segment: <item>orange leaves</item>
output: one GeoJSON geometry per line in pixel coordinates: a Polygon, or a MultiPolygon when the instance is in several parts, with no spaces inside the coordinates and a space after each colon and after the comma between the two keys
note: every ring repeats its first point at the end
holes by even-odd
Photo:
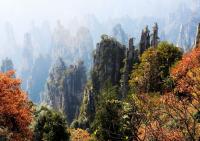
{"type": "Polygon", "coordinates": [[[198,140],[198,139],[200,136],[200,123],[198,123],[197,119],[195,116],[195,114],[199,111],[200,103],[200,99],[196,99],[195,97],[192,97],[192,99],[188,99],[184,98],[182,99],[178,99],[173,93],[169,94],[171,93],[167,94],[162,98],[168,118],[172,121],[176,121],[176,125],[179,130],[183,133],[184,137],[189,139],[192,140],[198,140]]]}
{"type": "Polygon", "coordinates": [[[171,75],[173,78],[175,82],[175,87],[176,92],[184,94],[189,94],[193,93],[197,83],[198,85],[200,82],[200,78],[197,78],[195,81],[194,78],[198,76],[200,76],[200,48],[195,48],[190,52],[184,55],[182,59],[171,71],[171,75]]]}
{"type": "Polygon", "coordinates": [[[18,79],[13,78],[14,72],[15,71],[10,71],[6,73],[0,73],[0,120],[1,118],[0,123],[4,128],[8,129],[8,132],[12,133],[11,139],[9,140],[21,140],[30,139],[31,137],[31,133],[29,127],[32,121],[32,114],[31,107],[28,101],[27,96],[21,89],[20,86],[20,80],[18,79]]]}
{"type": "Polygon", "coordinates": [[[181,141],[186,139],[191,140],[197,140],[200,135],[200,123],[198,123],[196,117],[195,119],[195,114],[199,111],[200,103],[200,99],[195,99],[191,100],[185,99],[179,99],[172,93],[166,93],[163,95],[149,94],[145,94],[135,95],[136,98],[134,98],[139,109],[139,113],[140,111],[145,117],[142,126],[140,126],[138,134],[140,140],[146,141],[150,140],[169,141],[181,141]]]}
{"type": "Polygon", "coordinates": [[[172,130],[165,128],[163,128],[158,121],[155,121],[151,123],[146,127],[146,131],[144,131],[148,134],[146,134],[146,138],[151,139],[157,140],[160,141],[181,141],[183,140],[183,136],[181,132],[182,131],[175,129],[177,130],[170,129],[172,130]]]}

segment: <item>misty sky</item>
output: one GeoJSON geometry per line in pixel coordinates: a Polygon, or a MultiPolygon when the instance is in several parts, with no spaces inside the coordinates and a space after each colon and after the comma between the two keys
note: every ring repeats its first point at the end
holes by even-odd
{"type": "Polygon", "coordinates": [[[15,34],[21,33],[22,36],[23,33],[28,31],[31,26],[34,20],[35,25],[40,25],[45,21],[49,21],[53,28],[59,19],[64,25],[67,25],[68,21],[75,18],[77,19],[82,18],[86,15],[95,15],[101,23],[102,22],[108,19],[112,19],[117,18],[128,15],[130,17],[134,18],[146,16],[162,17],[167,16],[170,12],[174,12],[180,4],[185,2],[188,3],[193,0],[0,0],[0,28],[4,28],[5,23],[8,22],[12,24],[14,28],[15,34]]]}

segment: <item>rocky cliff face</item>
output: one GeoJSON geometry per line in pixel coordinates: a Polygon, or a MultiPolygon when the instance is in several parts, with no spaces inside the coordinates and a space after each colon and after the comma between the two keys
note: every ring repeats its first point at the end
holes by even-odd
{"type": "Polygon", "coordinates": [[[73,122],[72,126],[75,127],[85,128],[85,129],[90,127],[90,125],[94,119],[97,101],[97,97],[100,93],[100,92],[105,86],[107,82],[111,83],[113,86],[118,85],[116,86],[120,86],[120,80],[122,75],[121,70],[124,66],[124,60],[126,52],[126,47],[120,44],[116,39],[109,37],[106,35],[102,35],[100,43],[97,43],[97,47],[95,51],[94,50],[93,61],[93,65],[91,73],[91,80],[90,84],[88,84],[84,91],[84,95],[80,110],[80,113],[77,119],[73,122]]]}
{"type": "Polygon", "coordinates": [[[118,91],[118,94],[119,98],[126,98],[129,87],[128,84],[129,77],[134,63],[138,62],[138,55],[139,51],[135,49],[133,41],[135,40],[132,37],[129,41],[129,45],[128,48],[127,48],[113,38],[109,37],[106,35],[102,35],[102,40],[97,45],[97,47],[95,51],[94,51],[92,72],[91,75],[91,82],[89,83],[85,89],[82,103],[79,116],[76,121],[73,122],[72,126],[74,127],[89,128],[89,127],[93,120],[94,119],[96,107],[99,99],[98,98],[99,95],[104,88],[107,87],[106,84],[111,84],[111,86],[116,86],[118,91]]]}
{"type": "Polygon", "coordinates": [[[108,84],[117,88],[117,97],[120,99],[126,98],[128,93],[129,87],[129,83],[130,75],[133,69],[134,64],[139,62],[139,58],[142,53],[150,47],[157,47],[160,40],[158,36],[158,26],[156,22],[153,27],[153,31],[151,34],[147,26],[142,32],[141,38],[139,46],[139,49],[136,49],[134,45],[134,38],[130,38],[128,42],[128,47],[124,46],[114,38],[110,37],[106,35],[102,35],[100,43],[97,43],[97,46],[93,56],[93,65],[91,73],[91,84],[85,90],[84,96],[78,120],[74,121],[72,125],[75,127],[88,128],[93,119],[95,115],[96,105],[100,99],[99,100],[99,95],[101,95],[102,90],[107,87],[108,84]]]}
{"type": "Polygon", "coordinates": [[[199,47],[200,43],[200,23],[199,23],[197,28],[197,32],[195,42],[195,46],[193,47],[199,47]]]}
{"type": "Polygon", "coordinates": [[[87,85],[84,90],[84,93],[82,103],[80,108],[80,112],[77,118],[78,119],[75,119],[71,125],[71,127],[76,128],[80,128],[85,129],[89,128],[94,118],[95,114],[95,94],[93,89],[91,85],[92,84],[87,84],[87,85]]]}
{"type": "Polygon", "coordinates": [[[127,96],[129,88],[129,84],[128,82],[130,78],[130,75],[132,71],[133,67],[134,64],[139,62],[139,52],[137,48],[136,50],[134,44],[134,40],[135,39],[131,38],[129,40],[129,45],[127,49],[126,50],[126,55],[124,60],[125,64],[122,70],[123,70],[122,73],[122,77],[120,83],[121,81],[120,91],[121,97],[124,98],[127,96]]]}
{"type": "Polygon", "coordinates": [[[142,31],[141,36],[140,42],[139,45],[140,51],[140,55],[142,55],[144,51],[150,47],[150,31],[147,25],[142,31]]]}
{"type": "Polygon", "coordinates": [[[42,95],[43,102],[46,103],[51,106],[55,109],[63,111],[66,114],[68,122],[71,123],[75,116],[78,115],[80,105],[84,88],[85,87],[86,79],[86,75],[85,68],[83,64],[84,63],[80,61],[77,65],[72,65],[68,67],[66,66],[64,61],[63,61],[60,57],[52,68],[50,72],[49,77],[46,84],[45,91],[42,95]]]}
{"type": "Polygon", "coordinates": [[[113,86],[115,85],[119,85],[119,82],[121,78],[121,73],[120,69],[123,68],[124,64],[123,59],[124,61],[125,55],[126,47],[122,45],[117,41],[116,40],[111,38],[106,35],[103,35],[102,38],[101,42],[97,44],[97,47],[94,53],[93,63],[92,76],[92,82],[94,89],[98,92],[103,88],[105,83],[109,81],[113,86]]]}
{"type": "Polygon", "coordinates": [[[159,43],[160,39],[158,35],[158,25],[159,24],[155,23],[152,29],[152,33],[153,32],[150,37],[151,39],[151,47],[157,47],[157,46],[159,43]]]}

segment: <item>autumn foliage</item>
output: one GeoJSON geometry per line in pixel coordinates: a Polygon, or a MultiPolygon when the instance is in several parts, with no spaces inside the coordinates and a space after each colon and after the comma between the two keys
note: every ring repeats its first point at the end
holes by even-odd
{"type": "Polygon", "coordinates": [[[143,122],[139,128],[138,133],[138,140],[145,141],[153,140],[164,141],[179,141],[183,140],[183,135],[181,131],[178,127],[174,127],[173,125],[174,121],[173,120],[170,116],[167,111],[168,107],[167,102],[166,104],[164,100],[165,94],[164,96],[160,96],[159,93],[153,93],[148,95],[146,94],[135,95],[134,97],[133,97],[136,102],[136,104],[139,109],[138,113],[139,112],[142,113],[143,116],[141,117],[143,121],[143,122]]]}
{"type": "MultiPolygon", "coordinates": [[[[14,73],[13,71],[10,71],[6,73],[0,73],[0,129],[7,132],[6,136],[10,140],[15,141],[19,141],[30,140],[32,135],[31,136],[31,131],[29,127],[32,121],[32,114],[31,105],[28,100],[25,92],[21,90],[20,85],[20,80],[13,77],[14,73]]],[[[1,134],[0,137],[2,136],[1,134]]]]}
{"type": "Polygon", "coordinates": [[[173,77],[175,84],[175,89],[176,93],[177,93],[181,94],[186,95],[199,91],[200,77],[200,48],[195,48],[190,52],[184,55],[181,61],[179,61],[177,65],[171,70],[171,76],[173,77]]]}
{"type": "Polygon", "coordinates": [[[167,93],[163,95],[159,95],[159,93],[153,93],[151,94],[146,94],[134,95],[133,100],[136,101],[136,104],[139,109],[138,113],[142,113],[142,117],[143,122],[140,126],[138,132],[138,136],[139,140],[146,141],[152,140],[165,141],[177,141],[188,140],[195,141],[199,139],[200,135],[200,124],[197,119],[196,117],[196,113],[198,113],[199,109],[199,104],[196,100],[190,101],[186,99],[181,99],[183,100],[178,99],[173,93],[167,93]]]}
{"type": "Polygon", "coordinates": [[[158,140],[193,140],[191,141],[199,140],[200,136],[200,124],[198,119],[200,107],[200,48],[195,48],[190,52],[186,53],[183,57],[171,70],[170,75],[172,78],[175,87],[170,90],[172,91],[161,96],[157,96],[143,95],[143,97],[139,99],[140,103],[142,102],[144,104],[141,108],[146,109],[142,112],[146,113],[146,118],[147,124],[143,125],[140,129],[143,136],[142,137],[150,139],[152,138],[158,140]]]}
{"type": "MultiPolygon", "coordinates": [[[[168,90],[161,94],[158,92],[139,92],[132,95],[133,100],[138,108],[138,112],[143,115],[142,120],[143,121],[138,131],[138,136],[139,140],[146,141],[152,140],[165,141],[177,141],[188,140],[195,141],[200,139],[200,48],[195,48],[189,52],[184,55],[181,60],[171,66],[168,70],[168,75],[166,75],[172,82],[172,86],[168,90]]],[[[154,85],[158,85],[156,81],[154,85]]]]}
{"type": "MultiPolygon", "coordinates": [[[[168,113],[172,111],[178,115],[174,116],[175,117],[179,117],[181,118],[177,121],[182,121],[181,125],[185,125],[186,132],[190,138],[190,140],[199,140],[200,138],[200,126],[199,122],[200,98],[200,47],[197,47],[183,56],[182,60],[178,62],[178,63],[171,71],[171,76],[173,79],[175,87],[174,92],[178,97],[183,96],[184,96],[181,100],[177,100],[170,104],[171,105],[167,104],[170,106],[168,113]],[[175,110],[174,107],[178,107],[175,110]]],[[[168,102],[170,98],[168,98],[168,102]]]]}
{"type": "Polygon", "coordinates": [[[90,135],[86,130],[84,130],[77,128],[79,129],[70,129],[71,136],[71,140],[74,141],[89,141],[93,139],[90,135]]]}

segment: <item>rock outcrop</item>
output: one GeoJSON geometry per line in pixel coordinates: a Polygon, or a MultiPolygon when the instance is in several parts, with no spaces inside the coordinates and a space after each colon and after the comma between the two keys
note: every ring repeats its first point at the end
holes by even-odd
{"type": "Polygon", "coordinates": [[[64,112],[67,117],[68,122],[71,123],[75,116],[78,115],[79,111],[80,104],[82,99],[83,92],[86,82],[86,73],[84,65],[82,61],[78,62],[78,64],[76,65],[72,65],[68,67],[66,66],[64,61],[63,61],[60,57],[52,68],[50,72],[49,77],[46,84],[45,91],[42,95],[42,99],[44,103],[46,103],[55,109],[59,110],[64,112]]]}
{"type": "Polygon", "coordinates": [[[130,78],[130,75],[133,69],[133,65],[138,62],[139,62],[139,52],[136,48],[135,50],[134,41],[134,40],[135,39],[131,38],[129,40],[129,45],[127,49],[126,50],[126,55],[124,60],[125,64],[123,68],[122,76],[121,80],[120,93],[122,98],[125,98],[127,96],[129,88],[129,84],[128,82],[130,78]]]}
{"type": "Polygon", "coordinates": [[[142,32],[139,44],[139,50],[141,56],[145,50],[146,51],[148,48],[152,47],[156,48],[160,41],[160,39],[158,35],[158,25],[159,24],[155,23],[152,29],[153,29],[152,32],[152,34],[150,34],[150,29],[149,31],[148,26],[145,27],[142,31],[142,32]]]}
{"type": "Polygon", "coordinates": [[[121,77],[121,73],[120,69],[124,67],[124,62],[126,47],[120,44],[119,42],[112,38],[107,36],[108,35],[102,35],[102,39],[100,43],[97,43],[97,47],[94,53],[93,65],[92,72],[92,84],[94,88],[94,89],[97,93],[103,88],[105,83],[108,82],[109,82],[114,86],[119,84],[121,77]]]}
{"type": "Polygon", "coordinates": [[[92,84],[89,84],[85,87],[84,94],[82,102],[80,109],[80,113],[78,117],[77,116],[77,120],[76,118],[71,125],[72,128],[80,128],[85,129],[89,128],[89,127],[91,124],[94,118],[95,114],[95,94],[93,89],[91,85],[92,84]]]}
{"type": "Polygon", "coordinates": [[[100,43],[97,43],[97,47],[94,53],[93,60],[93,65],[91,73],[91,81],[87,86],[85,89],[84,94],[82,105],[81,105],[79,117],[73,122],[72,127],[89,128],[95,116],[95,113],[97,106],[99,96],[104,89],[108,87],[107,84],[114,86],[117,88],[118,98],[125,98],[127,95],[129,89],[129,85],[128,83],[129,79],[134,63],[138,62],[139,58],[138,57],[139,51],[135,49],[134,43],[134,39],[130,37],[128,48],[121,44],[114,38],[110,37],[106,35],[102,35],[100,43]]]}
{"type": "Polygon", "coordinates": [[[150,32],[148,28],[148,26],[146,26],[145,29],[142,30],[141,37],[139,45],[140,51],[140,55],[142,55],[144,51],[148,49],[149,48],[151,44],[150,43],[150,32]]]}
{"type": "Polygon", "coordinates": [[[95,51],[94,50],[93,61],[93,66],[91,72],[91,81],[87,86],[84,91],[84,95],[80,110],[80,113],[77,119],[73,122],[72,127],[77,127],[86,129],[89,128],[94,119],[97,103],[97,98],[101,91],[101,90],[105,88],[107,83],[109,83],[113,86],[117,86],[120,87],[120,80],[122,76],[122,74],[121,70],[124,66],[124,60],[126,53],[126,47],[118,42],[115,38],[110,37],[106,35],[102,35],[100,43],[97,43],[97,47],[95,51]]]}
{"type": "Polygon", "coordinates": [[[198,47],[200,44],[200,24],[199,22],[197,29],[197,33],[195,43],[195,47],[198,47]]]}
{"type": "Polygon", "coordinates": [[[156,22],[153,27],[153,33],[151,35],[151,47],[157,47],[158,44],[160,39],[158,36],[158,25],[156,22]]]}
{"type": "Polygon", "coordinates": [[[98,108],[97,103],[102,100],[98,98],[100,97],[102,91],[106,89],[108,85],[116,88],[117,98],[120,99],[126,98],[129,90],[129,85],[130,75],[133,69],[134,64],[138,63],[140,55],[152,45],[152,47],[156,47],[159,43],[158,30],[158,26],[156,23],[153,28],[153,32],[150,37],[150,32],[147,26],[142,32],[139,50],[135,48],[134,43],[134,38],[130,38],[128,47],[124,46],[114,38],[110,37],[106,35],[102,35],[100,43],[97,43],[97,46],[93,56],[93,65],[91,73],[91,83],[85,90],[84,96],[79,116],[73,123],[72,126],[74,127],[89,128],[94,118],[96,108],[98,108]]]}

